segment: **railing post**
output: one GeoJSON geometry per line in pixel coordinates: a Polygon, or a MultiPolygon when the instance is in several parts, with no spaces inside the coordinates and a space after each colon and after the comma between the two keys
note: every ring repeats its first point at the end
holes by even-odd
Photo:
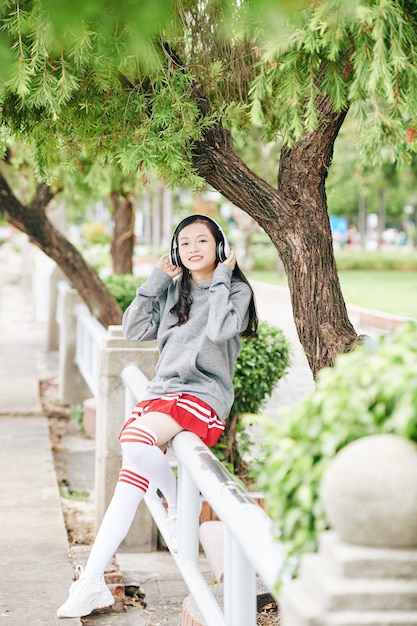
{"type": "Polygon", "coordinates": [[[127,420],[136,404],[143,398],[149,378],[142,369],[139,369],[137,365],[127,364],[123,369],[121,373],[121,378],[125,385],[125,420],[127,420]]]}
{"type": "Polygon", "coordinates": [[[56,316],[58,301],[58,283],[64,280],[64,275],[61,269],[56,264],[49,276],[49,297],[47,317],[47,334],[46,351],[54,351],[59,349],[59,327],[57,323],[57,314],[56,316]]]}
{"type": "Polygon", "coordinates": [[[75,362],[76,346],[76,330],[77,322],[75,312],[75,307],[83,302],[82,301],[76,290],[70,288],[66,282],[60,282],[58,286],[59,290],[58,316],[59,324],[59,363],[58,368],[59,390],[63,404],[70,405],[81,404],[83,401],[91,396],[91,392],[84,380],[75,362]]]}
{"type": "Polygon", "coordinates": [[[254,626],[256,623],[256,573],[253,567],[244,554],[239,544],[231,531],[225,526],[224,533],[225,570],[224,575],[224,606],[225,624],[228,626],[254,626]]]}
{"type": "Polygon", "coordinates": [[[179,556],[182,561],[197,564],[199,553],[199,526],[200,504],[200,492],[186,468],[177,460],[178,474],[179,479],[178,484],[179,540],[179,556]]]}
{"type": "Polygon", "coordinates": [[[180,497],[179,501],[180,513],[180,547],[176,562],[207,626],[256,626],[256,575],[257,573],[271,592],[276,582],[282,561],[282,548],[272,537],[270,519],[249,494],[242,487],[198,437],[192,433],[183,431],[173,439],[172,446],[177,458],[180,470],[179,481],[180,497]],[[186,525],[181,509],[183,507],[187,518],[194,517],[195,524],[199,513],[193,510],[193,499],[189,510],[188,501],[182,502],[191,491],[187,484],[191,480],[213,508],[224,525],[225,531],[224,608],[223,613],[216,600],[193,562],[194,527],[186,525]],[[187,561],[187,534],[191,536],[189,561],[187,561]]]}
{"type": "MultiPolygon", "coordinates": [[[[95,469],[96,487],[96,529],[100,523],[113,494],[121,464],[121,451],[118,436],[125,420],[125,387],[121,375],[127,363],[135,363],[150,379],[153,375],[158,356],[154,342],[131,342],[124,340],[121,326],[109,326],[99,351],[98,366],[98,385],[96,427],[96,465],[95,469]]],[[[148,552],[156,549],[157,533],[146,507],[142,502],[131,529],[121,549],[148,552]]]]}
{"type": "Polygon", "coordinates": [[[77,335],[75,361],[80,371],[92,394],[97,397],[97,381],[98,351],[102,338],[105,334],[106,330],[94,316],[92,316],[85,304],[78,304],[75,309],[75,313],[77,320],[77,335]]]}

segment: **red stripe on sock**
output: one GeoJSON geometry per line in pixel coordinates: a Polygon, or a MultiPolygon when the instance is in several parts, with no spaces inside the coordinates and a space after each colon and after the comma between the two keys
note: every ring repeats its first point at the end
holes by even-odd
{"type": "Polygon", "coordinates": [[[130,470],[126,468],[122,468],[120,471],[118,481],[127,483],[132,485],[136,487],[145,493],[146,493],[149,485],[149,481],[145,478],[130,470]]]}
{"type": "Polygon", "coordinates": [[[142,432],[136,429],[126,429],[121,435],[119,439],[121,443],[129,442],[133,442],[140,443],[147,445],[152,446],[156,445],[156,440],[148,436],[142,432]]]}
{"type": "Polygon", "coordinates": [[[147,430],[143,428],[134,420],[133,422],[127,422],[126,426],[122,430],[119,436],[120,443],[133,442],[146,444],[152,446],[156,445],[157,441],[154,435],[153,435],[147,430]]]}

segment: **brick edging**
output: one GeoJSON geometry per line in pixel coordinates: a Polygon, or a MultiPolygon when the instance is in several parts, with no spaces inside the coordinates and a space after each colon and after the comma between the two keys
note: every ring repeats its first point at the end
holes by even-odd
{"type": "Polygon", "coordinates": [[[393,315],[379,311],[362,307],[350,305],[347,305],[347,310],[349,318],[353,318],[355,324],[362,326],[369,326],[383,330],[390,331],[394,331],[399,326],[405,322],[410,321],[416,321],[411,318],[401,316],[393,315]]]}
{"type": "Polygon", "coordinates": [[[119,565],[115,557],[113,557],[106,569],[104,573],[104,578],[105,582],[113,596],[115,601],[111,608],[116,612],[123,612],[125,608],[125,592],[124,577],[119,565]]]}

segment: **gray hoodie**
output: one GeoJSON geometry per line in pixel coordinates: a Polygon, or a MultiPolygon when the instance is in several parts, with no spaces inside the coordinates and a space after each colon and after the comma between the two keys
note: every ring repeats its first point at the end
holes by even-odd
{"type": "Polygon", "coordinates": [[[182,325],[171,327],[178,320],[169,310],[178,302],[178,279],[173,279],[156,266],[144,284],[137,289],[136,296],[123,315],[123,329],[126,340],[141,341],[156,339],[160,354],[154,379],[148,385],[144,400],[157,398],[169,392],[184,392],[195,396],[209,404],[223,422],[228,416],[234,399],[233,384],[234,365],[241,347],[240,333],[247,327],[249,317],[248,310],[251,294],[250,287],[244,282],[231,276],[232,272],[227,265],[218,264],[211,279],[199,285],[192,281],[191,293],[192,303],[188,321],[182,325]]]}

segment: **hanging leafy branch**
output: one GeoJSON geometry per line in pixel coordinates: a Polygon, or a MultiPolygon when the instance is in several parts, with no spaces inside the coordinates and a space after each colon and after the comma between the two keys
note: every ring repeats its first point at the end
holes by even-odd
{"type": "Polygon", "coordinates": [[[273,43],[264,37],[263,29],[242,21],[253,3],[261,10],[268,4],[262,0],[243,4],[227,3],[227,11],[217,3],[180,0],[172,4],[166,0],[165,13],[158,11],[152,28],[147,21],[139,36],[135,18],[145,10],[121,4],[116,7],[101,0],[90,0],[57,36],[58,28],[69,11],[48,0],[6,1],[1,9],[2,41],[15,58],[11,74],[1,88],[2,121],[16,137],[34,142],[40,176],[47,177],[59,157],[75,170],[82,145],[94,156],[132,173],[138,167],[166,177],[169,183],[200,182],[191,165],[192,142],[200,139],[206,128],[220,119],[226,128],[247,133],[251,123],[261,125],[265,141],[281,140],[291,146],[320,123],[317,107],[317,95],[328,96],[335,111],[349,110],[358,123],[362,156],[372,162],[398,158],[408,160],[415,144],[417,82],[416,35],[417,7],[409,0],[357,0],[351,3],[330,0],[314,4],[292,18],[297,26],[273,43]],[[212,117],[201,117],[190,85],[197,82],[211,105],[212,117]],[[177,70],[164,53],[159,41],[167,40],[183,61],[186,72],[177,70]],[[135,33],[152,62],[146,62],[132,46],[135,33]]]}
{"type": "Polygon", "coordinates": [[[314,5],[304,13],[301,27],[295,31],[290,39],[276,47],[271,46],[264,52],[262,67],[252,86],[252,120],[262,126],[266,140],[272,141],[279,137],[290,146],[317,127],[318,120],[315,102],[319,94],[326,95],[331,99],[335,112],[350,108],[350,115],[358,122],[360,147],[363,158],[371,163],[398,159],[410,162],[410,153],[416,149],[409,130],[417,127],[417,118],[414,105],[417,95],[417,41],[416,32],[417,6],[408,0],[396,2],[381,0],[375,2],[357,1],[348,5],[331,2],[314,5]]]}

